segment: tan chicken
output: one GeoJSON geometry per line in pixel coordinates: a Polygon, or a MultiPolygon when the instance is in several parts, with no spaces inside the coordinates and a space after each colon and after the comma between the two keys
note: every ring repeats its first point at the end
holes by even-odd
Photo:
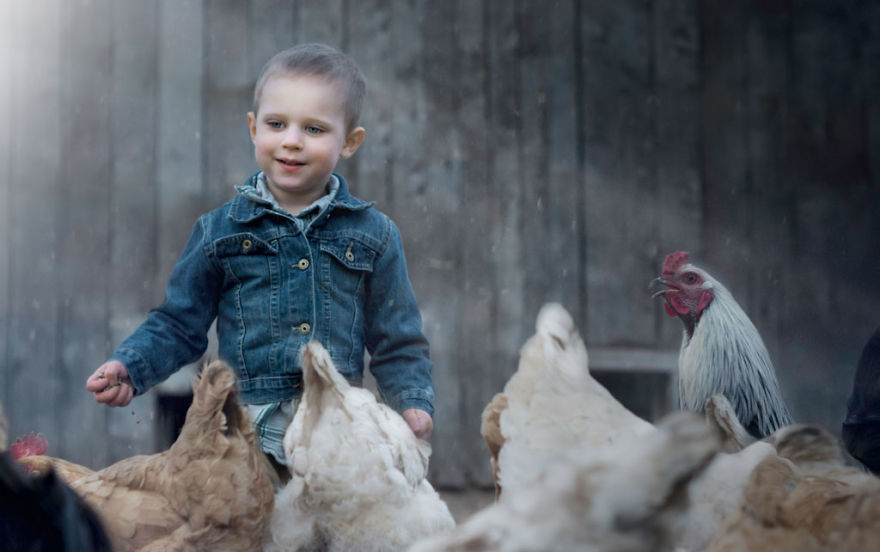
{"type": "Polygon", "coordinates": [[[490,466],[495,489],[495,496],[496,500],[499,498],[501,490],[498,480],[498,456],[504,443],[504,439],[500,429],[500,420],[501,414],[508,406],[508,401],[507,396],[503,393],[497,393],[490,402],[483,410],[481,418],[481,433],[487,445],[490,456],[490,466]]]}
{"type": "Polygon", "coordinates": [[[391,551],[403,550],[418,539],[452,529],[454,521],[446,505],[426,479],[430,445],[416,438],[403,418],[386,405],[379,403],[369,390],[352,387],[337,371],[328,352],[314,340],[304,348],[302,360],[304,390],[293,419],[284,436],[284,449],[288,457],[292,478],[277,497],[272,524],[272,542],[267,544],[268,550],[391,551]]]}
{"type": "Polygon", "coordinates": [[[743,502],[738,512],[725,523],[709,547],[712,552],[770,550],[782,552],[863,551],[880,549],[880,479],[858,468],[846,464],[842,450],[834,437],[824,429],[807,425],[794,425],[778,430],[768,441],[777,448],[778,455],[765,458],[753,471],[743,493],[743,502]]]}
{"type": "Polygon", "coordinates": [[[551,303],[544,306],[538,314],[535,333],[521,348],[518,369],[485,411],[482,433],[490,450],[498,450],[497,459],[492,459],[497,485],[503,490],[514,487],[531,485],[542,467],[560,453],[577,445],[596,450],[629,435],[647,435],[654,432],[654,427],[628,410],[590,375],[587,350],[568,312],[559,304],[551,303]]]}
{"type": "Polygon", "coordinates": [[[69,484],[85,476],[93,474],[94,470],[65,460],[44,455],[48,448],[48,442],[42,434],[30,434],[23,437],[19,437],[9,448],[11,456],[24,466],[29,474],[35,477],[43,476],[52,471],[65,482],[69,484]]]}
{"type": "MultiPolygon", "coordinates": [[[[117,551],[224,550],[255,550],[261,548],[273,506],[273,490],[265,462],[257,446],[252,425],[237,399],[235,375],[227,365],[218,361],[207,365],[194,387],[194,397],[179,437],[169,450],[153,455],[142,455],[129,458],[85,476],[68,466],[58,467],[58,473],[66,477],[76,477],[70,485],[102,515],[117,551]]],[[[45,463],[36,468],[45,470],[45,463]]]]}
{"type": "Polygon", "coordinates": [[[687,489],[690,481],[699,475],[720,448],[719,435],[695,413],[676,413],[661,422],[655,431],[642,435],[632,432],[620,436],[606,446],[595,448],[588,440],[538,467],[534,485],[506,487],[500,501],[478,512],[449,535],[427,539],[410,548],[410,552],[464,552],[477,551],[534,552],[552,550],[569,550],[615,552],[645,552],[674,550],[688,519],[687,489]]]}

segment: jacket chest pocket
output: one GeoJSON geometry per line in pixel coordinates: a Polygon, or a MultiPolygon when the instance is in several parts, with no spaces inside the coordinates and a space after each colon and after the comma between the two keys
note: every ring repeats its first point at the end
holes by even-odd
{"type": "Polygon", "coordinates": [[[269,281],[272,273],[277,271],[278,255],[278,247],[250,233],[242,233],[220,238],[214,242],[214,247],[217,257],[221,260],[228,277],[244,286],[264,284],[269,281]]]}
{"type": "Polygon", "coordinates": [[[318,247],[328,261],[328,269],[327,274],[330,278],[329,287],[348,293],[352,293],[362,288],[363,279],[371,274],[373,270],[376,252],[358,240],[349,238],[340,238],[332,240],[322,241],[318,247]]]}

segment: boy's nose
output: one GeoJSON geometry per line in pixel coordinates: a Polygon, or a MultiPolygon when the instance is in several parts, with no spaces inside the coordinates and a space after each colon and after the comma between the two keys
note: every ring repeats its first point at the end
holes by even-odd
{"type": "Polygon", "coordinates": [[[282,146],[290,148],[298,149],[302,148],[302,142],[303,134],[300,129],[294,127],[290,127],[284,134],[282,146]]]}

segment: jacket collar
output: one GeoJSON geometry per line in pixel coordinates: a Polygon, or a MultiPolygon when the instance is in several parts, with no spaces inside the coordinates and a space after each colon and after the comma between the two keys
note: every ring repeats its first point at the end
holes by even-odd
{"type": "MultiPolygon", "coordinates": [[[[250,222],[268,213],[282,214],[273,208],[271,204],[260,197],[256,187],[259,172],[253,175],[242,185],[236,187],[238,193],[231,202],[229,217],[235,222],[244,223],[250,222]]],[[[351,195],[348,190],[347,184],[343,177],[334,173],[339,181],[339,188],[334,199],[325,213],[320,218],[325,218],[326,214],[336,209],[342,209],[352,211],[358,211],[367,209],[373,206],[376,202],[365,202],[351,195]]]]}

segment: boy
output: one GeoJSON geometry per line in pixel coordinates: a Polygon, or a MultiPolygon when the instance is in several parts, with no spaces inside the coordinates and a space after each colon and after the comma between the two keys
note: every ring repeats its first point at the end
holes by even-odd
{"type": "Polygon", "coordinates": [[[264,451],[283,466],[285,462],[281,439],[292,414],[291,400],[299,397],[303,388],[297,351],[312,338],[320,341],[330,352],[339,371],[354,384],[362,382],[364,349],[371,353],[370,367],[384,401],[399,411],[417,436],[426,440],[431,434],[434,395],[427,341],[421,331],[421,318],[407,273],[400,236],[394,223],[367,203],[349,195],[345,179],[333,173],[338,160],[355,154],[366,132],[357,124],[365,91],[364,77],[351,59],[326,45],[306,44],[283,51],[268,61],[255,87],[253,111],[247,117],[259,171],[239,188],[237,197],[200,218],[170,278],[163,304],[149,313],[146,320],[86,382],[96,401],[121,407],[186,364],[196,361],[206,350],[208,329],[216,317],[220,357],[236,368],[242,400],[248,404],[264,451]]]}

